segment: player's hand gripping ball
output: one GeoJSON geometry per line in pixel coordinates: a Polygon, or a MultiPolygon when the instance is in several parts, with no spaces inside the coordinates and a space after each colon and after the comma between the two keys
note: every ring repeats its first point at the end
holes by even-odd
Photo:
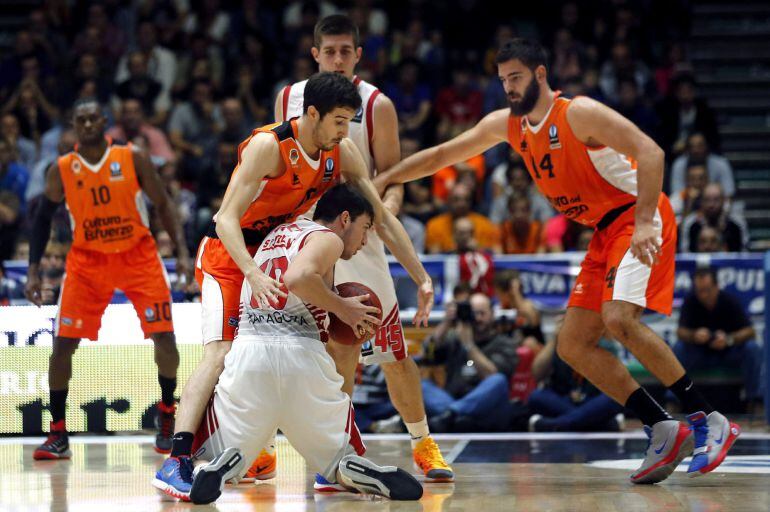
{"type": "MultiPolygon", "coordinates": [[[[337,316],[330,312],[329,315],[329,336],[336,342],[347,345],[357,345],[363,343],[372,336],[360,327],[358,333],[354,333],[353,328],[338,318],[337,316]]],[[[365,295],[369,294],[369,299],[363,302],[365,305],[378,308],[380,311],[376,316],[382,321],[382,306],[380,301],[376,294],[368,287],[360,283],[354,282],[347,282],[336,285],[337,293],[343,297],[353,297],[365,295]]]]}

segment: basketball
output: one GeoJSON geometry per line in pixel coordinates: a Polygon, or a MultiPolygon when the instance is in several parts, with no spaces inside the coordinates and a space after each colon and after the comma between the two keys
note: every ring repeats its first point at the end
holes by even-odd
{"type": "MultiPolygon", "coordinates": [[[[360,344],[367,340],[368,336],[364,333],[363,337],[358,337],[351,327],[345,323],[332,313],[329,313],[329,333],[331,338],[336,342],[347,345],[355,345],[360,344]]],[[[369,299],[363,304],[377,308],[381,311],[376,315],[381,321],[382,317],[382,306],[380,301],[376,294],[368,287],[360,283],[354,282],[347,282],[336,285],[337,293],[343,297],[354,297],[369,294],[369,299]]]]}

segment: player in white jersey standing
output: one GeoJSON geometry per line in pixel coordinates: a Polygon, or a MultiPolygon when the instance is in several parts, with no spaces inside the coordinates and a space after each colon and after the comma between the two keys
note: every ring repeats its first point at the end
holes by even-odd
{"type": "Polygon", "coordinates": [[[193,445],[199,466],[193,471],[187,458],[185,473],[192,485],[188,496],[178,495],[160,477],[153,480],[156,487],[184,501],[210,503],[220,496],[224,479],[237,478],[246,470],[244,460],[252,460],[278,427],[311,467],[329,481],[358,492],[380,495],[398,500],[418,500],[422,495],[422,487],[411,474],[395,467],[380,467],[362,457],[365,448],[354,422],[350,397],[341,390],[343,380],[323,344],[329,339],[326,328],[329,311],[356,330],[375,333],[379,309],[363,304],[368,296],[342,297],[333,292],[335,262],[349,259],[365,245],[374,220],[374,207],[350,185],[342,184],[331,188],[318,202],[313,221],[304,218],[276,227],[262,242],[254,257],[256,265],[288,291],[287,296],[265,303],[257,302],[247,279],[242,286],[238,330],[215,391],[193,445]],[[213,459],[209,464],[202,459],[213,459]]]}
{"type": "MultiPolygon", "coordinates": [[[[373,340],[365,343],[360,351],[364,364],[380,364],[384,372],[390,398],[404,421],[411,436],[414,461],[429,481],[453,481],[453,471],[444,460],[439,448],[430,435],[422,395],[419,368],[408,354],[403,335],[395,289],[385,255],[383,242],[374,234],[367,245],[356,257],[338,264],[335,273],[335,283],[354,281],[367,285],[378,295],[383,307],[383,322],[373,340]]],[[[355,67],[361,57],[358,27],[345,15],[331,15],[320,20],[314,28],[314,46],[311,51],[321,71],[336,72],[346,76],[356,85],[362,98],[362,107],[350,123],[349,138],[356,144],[367,165],[372,178],[400,161],[400,147],[397,116],[393,103],[374,86],[354,75],[355,67]]],[[[275,102],[275,119],[281,121],[301,115],[303,110],[303,93],[306,80],[285,87],[278,95],[275,102]]],[[[353,390],[355,371],[360,352],[353,347],[332,342],[327,346],[345,380],[344,390],[350,394],[353,390]]],[[[403,201],[403,186],[388,188],[383,195],[383,204],[396,216],[403,201]]],[[[334,490],[319,480],[315,488],[321,490],[334,490]]]]}

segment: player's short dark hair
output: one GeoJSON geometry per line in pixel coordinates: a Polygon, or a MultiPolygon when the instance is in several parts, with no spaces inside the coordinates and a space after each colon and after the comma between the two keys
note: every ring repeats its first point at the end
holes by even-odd
{"type": "Polygon", "coordinates": [[[317,49],[321,47],[321,40],[323,36],[332,35],[351,35],[353,39],[354,47],[359,47],[359,29],[348,16],[340,14],[334,14],[320,19],[316,24],[314,30],[314,45],[317,49]]]}
{"type": "Polygon", "coordinates": [[[356,86],[342,74],[330,72],[319,72],[309,77],[304,90],[303,113],[307,113],[309,106],[314,106],[319,112],[321,118],[336,108],[348,108],[357,112],[363,102],[356,86]]]}
{"type": "Polygon", "coordinates": [[[696,269],[693,275],[693,280],[705,277],[711,277],[714,284],[718,285],[718,281],[717,274],[715,269],[711,267],[701,267],[696,269]]]}
{"type": "Polygon", "coordinates": [[[547,67],[547,54],[544,47],[538,42],[532,39],[516,38],[502,44],[497,53],[495,62],[499,64],[507,62],[511,60],[519,60],[532,71],[541,65],[547,67]]]}
{"type": "Polygon", "coordinates": [[[373,221],[375,216],[373,207],[363,194],[349,184],[343,183],[333,187],[324,193],[317,203],[313,218],[313,220],[319,220],[329,222],[333,221],[343,212],[347,210],[354,222],[360,215],[367,214],[373,221]]]}

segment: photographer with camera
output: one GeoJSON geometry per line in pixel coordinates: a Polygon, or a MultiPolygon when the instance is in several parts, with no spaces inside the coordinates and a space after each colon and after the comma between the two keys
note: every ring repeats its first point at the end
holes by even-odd
{"type": "Polygon", "coordinates": [[[455,300],[446,306],[445,318],[432,335],[426,340],[424,348],[424,363],[430,371],[432,377],[423,379],[422,388],[431,431],[438,432],[477,430],[505,430],[509,422],[509,381],[518,361],[515,341],[509,337],[497,333],[493,306],[489,297],[482,293],[470,293],[467,287],[455,288],[455,300]]]}

